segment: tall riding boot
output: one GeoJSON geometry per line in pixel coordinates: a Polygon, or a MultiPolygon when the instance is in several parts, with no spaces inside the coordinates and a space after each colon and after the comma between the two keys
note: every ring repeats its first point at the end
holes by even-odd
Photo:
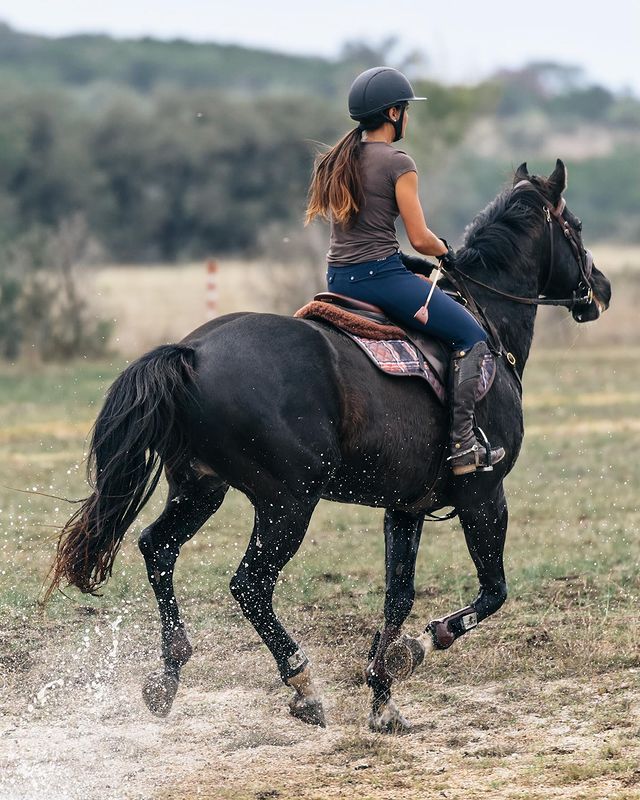
{"type": "Polygon", "coordinates": [[[487,355],[492,357],[486,343],[482,341],[477,343],[468,351],[455,351],[451,363],[451,390],[452,418],[450,455],[449,459],[454,475],[468,474],[478,469],[487,470],[504,458],[505,452],[502,447],[490,448],[487,459],[487,447],[478,441],[474,429],[474,414],[476,393],[481,375],[481,366],[487,355]]]}

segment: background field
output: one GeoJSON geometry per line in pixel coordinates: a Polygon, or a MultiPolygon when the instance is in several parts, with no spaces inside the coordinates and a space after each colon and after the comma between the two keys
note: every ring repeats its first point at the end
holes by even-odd
{"type": "MultiPolygon", "coordinates": [[[[504,609],[449,651],[432,658],[408,684],[397,686],[397,700],[416,727],[412,735],[395,739],[370,734],[366,727],[368,693],[360,675],[370,638],[381,619],[384,581],[381,511],[324,503],[318,507],[302,550],[286,570],[276,592],[278,610],[312,657],[326,702],[329,728],[313,730],[288,717],[287,696],[268,654],[231,599],[226,587],[246,545],[252,517],[247,499],[232,491],[218,513],[182,551],[175,582],[196,650],[168,721],[152,719],[140,699],[143,676],[158,664],[158,629],[155,607],[136,545],[136,533],[161,510],[164,486],[126,538],[113,578],[100,599],[57,596],[43,615],[34,604],[53,552],[52,538],[73,507],[59,500],[17,491],[30,489],[74,499],[85,495],[82,459],[85,438],[109,383],[126,362],[123,355],[103,363],[74,362],[65,366],[3,367],[0,372],[1,519],[0,614],[1,721],[0,726],[0,797],[10,800],[90,800],[100,797],[188,800],[192,798],[475,798],[640,798],[640,635],[638,630],[640,517],[638,510],[640,423],[640,347],[579,346],[598,329],[583,334],[563,320],[568,347],[534,350],[525,378],[527,434],[523,454],[508,483],[511,517],[506,558],[511,597],[504,609]]],[[[407,626],[410,631],[474,598],[477,583],[457,524],[428,525],[418,563],[416,605],[407,626]]],[[[153,276],[153,302],[177,302],[172,269],[153,276]]],[[[98,276],[104,297],[118,284],[115,270],[98,276]]],[[[118,269],[132,295],[139,290],[131,275],[118,269]]],[[[167,337],[188,320],[166,322],[167,337]]],[[[130,349],[147,342],[143,332],[130,349]]]]}
{"type": "MultiPolygon", "coordinates": [[[[178,340],[206,320],[205,292],[207,277],[205,260],[193,263],[142,267],[122,265],[96,268],[85,276],[84,291],[95,314],[112,322],[114,329],[110,344],[111,348],[132,357],[161,342],[178,340]]],[[[606,315],[594,326],[578,326],[563,309],[540,309],[534,346],[601,347],[605,345],[640,344],[640,327],[636,324],[640,305],[640,247],[595,243],[585,239],[594,254],[595,262],[614,282],[615,313],[606,315]]],[[[285,250],[278,252],[279,261],[218,259],[218,313],[223,314],[240,309],[291,313],[306,302],[316,292],[326,288],[321,253],[311,258],[306,254],[297,261],[285,250]]]]}

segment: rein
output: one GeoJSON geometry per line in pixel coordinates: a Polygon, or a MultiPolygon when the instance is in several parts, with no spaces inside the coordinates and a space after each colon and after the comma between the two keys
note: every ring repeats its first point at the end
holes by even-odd
{"type": "MultiPolygon", "coordinates": [[[[503,291],[489,285],[469,275],[458,268],[456,268],[455,272],[465,279],[494,293],[518,303],[530,305],[544,305],[564,307],[571,309],[577,305],[583,305],[592,302],[592,291],[590,287],[586,295],[578,296],[576,291],[571,298],[547,298],[541,297],[533,298],[514,295],[503,291]]],[[[478,253],[479,258],[486,270],[486,263],[482,255],[478,253]]]]}

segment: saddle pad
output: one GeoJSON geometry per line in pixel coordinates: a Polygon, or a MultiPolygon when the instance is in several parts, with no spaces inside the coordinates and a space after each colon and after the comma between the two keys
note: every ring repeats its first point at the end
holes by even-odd
{"type": "Polygon", "coordinates": [[[401,339],[404,335],[404,331],[389,320],[389,324],[382,324],[362,316],[357,312],[346,309],[328,302],[313,300],[295,312],[293,316],[297,318],[322,320],[347,333],[352,333],[370,339],[380,340],[387,339],[401,339]]]}
{"type": "Polygon", "coordinates": [[[406,340],[371,340],[353,334],[347,333],[361,348],[379,369],[390,375],[399,376],[412,376],[419,377],[427,381],[442,404],[446,403],[446,396],[445,387],[438,376],[415,346],[406,340]]]}
{"type": "MultiPolygon", "coordinates": [[[[420,377],[426,381],[434,392],[439,401],[444,405],[447,398],[447,393],[444,385],[439,376],[417,348],[411,343],[405,340],[371,340],[346,332],[348,336],[356,342],[378,368],[387,374],[394,376],[409,376],[420,377]]],[[[495,360],[489,356],[485,356],[482,364],[481,375],[476,394],[476,402],[485,397],[492,385],[495,375],[495,360]]]]}
{"type": "MultiPolygon", "coordinates": [[[[294,317],[322,322],[336,328],[355,342],[379,369],[389,375],[419,377],[427,382],[440,402],[445,405],[447,395],[445,384],[447,378],[445,363],[433,353],[434,363],[430,363],[420,349],[406,338],[406,332],[394,324],[384,325],[359,316],[358,314],[326,302],[313,301],[297,311],[294,317]]],[[[489,357],[483,363],[476,401],[482,399],[490,389],[495,375],[495,361],[489,357]]],[[[424,346],[433,348],[433,344],[436,340],[429,341],[425,335],[424,346]]]]}

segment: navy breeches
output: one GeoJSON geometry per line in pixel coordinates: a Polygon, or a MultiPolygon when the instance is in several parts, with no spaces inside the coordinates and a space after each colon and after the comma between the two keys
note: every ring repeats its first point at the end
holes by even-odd
{"type": "Polygon", "coordinates": [[[387,258],[375,261],[343,266],[329,266],[327,274],[328,290],[379,306],[391,318],[407,327],[432,334],[455,350],[470,350],[476,343],[487,340],[486,333],[472,315],[460,304],[436,287],[429,303],[427,324],[422,324],[413,316],[424,304],[431,288],[431,284],[410,271],[403,265],[397,253],[387,258]]]}

